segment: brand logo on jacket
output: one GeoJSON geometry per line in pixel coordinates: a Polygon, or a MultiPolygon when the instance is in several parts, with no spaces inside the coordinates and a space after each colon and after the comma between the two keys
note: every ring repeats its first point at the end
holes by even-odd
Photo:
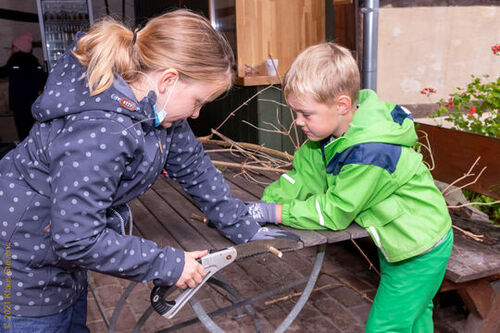
{"type": "Polygon", "coordinates": [[[136,104],[132,101],[124,97],[120,99],[119,102],[121,106],[129,110],[130,111],[135,111],[136,109],[136,104]]]}
{"type": "Polygon", "coordinates": [[[135,111],[137,110],[137,106],[136,103],[129,99],[125,97],[120,97],[115,94],[112,94],[111,97],[114,100],[119,102],[120,106],[121,106],[130,111],[135,111]]]}

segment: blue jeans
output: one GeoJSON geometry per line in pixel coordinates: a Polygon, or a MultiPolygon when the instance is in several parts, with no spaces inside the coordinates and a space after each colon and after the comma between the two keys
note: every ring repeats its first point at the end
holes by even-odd
{"type": "Polygon", "coordinates": [[[0,333],[88,333],[89,331],[86,325],[87,309],[87,290],[85,289],[77,301],[71,306],[62,312],[57,314],[41,317],[26,317],[12,316],[11,320],[5,319],[2,314],[0,321],[0,333]]]}

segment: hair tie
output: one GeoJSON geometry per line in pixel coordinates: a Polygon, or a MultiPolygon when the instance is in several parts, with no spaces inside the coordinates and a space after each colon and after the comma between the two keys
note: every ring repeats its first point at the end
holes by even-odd
{"type": "Polygon", "coordinates": [[[134,30],[132,42],[132,46],[134,46],[135,43],[137,38],[137,32],[135,31],[134,30]]]}

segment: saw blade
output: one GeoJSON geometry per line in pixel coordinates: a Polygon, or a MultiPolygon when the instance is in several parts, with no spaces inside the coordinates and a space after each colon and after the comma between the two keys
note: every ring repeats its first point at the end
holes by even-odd
{"type": "Polygon", "coordinates": [[[302,243],[294,240],[288,239],[270,239],[268,240],[254,241],[234,246],[237,252],[237,256],[236,261],[246,258],[262,254],[269,253],[270,246],[274,248],[283,252],[287,252],[297,250],[302,248],[302,243]]]}

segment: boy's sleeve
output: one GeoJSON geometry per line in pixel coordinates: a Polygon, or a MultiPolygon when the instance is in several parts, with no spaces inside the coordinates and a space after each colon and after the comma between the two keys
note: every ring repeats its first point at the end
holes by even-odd
{"type": "Polygon", "coordinates": [[[324,229],[339,230],[345,229],[356,217],[362,211],[381,201],[392,193],[397,187],[391,175],[383,168],[371,165],[350,164],[343,167],[341,171],[335,178],[335,185],[330,187],[323,193],[315,194],[303,200],[293,200],[283,204],[282,219],[282,224],[299,229],[320,230],[324,229]]]}
{"type": "Polygon", "coordinates": [[[325,193],[327,189],[326,173],[322,156],[321,151],[312,149],[309,146],[315,143],[308,142],[295,153],[293,163],[293,170],[284,174],[277,180],[265,188],[261,200],[271,203],[285,204],[293,200],[306,200],[310,195],[321,193],[325,193]]]}

